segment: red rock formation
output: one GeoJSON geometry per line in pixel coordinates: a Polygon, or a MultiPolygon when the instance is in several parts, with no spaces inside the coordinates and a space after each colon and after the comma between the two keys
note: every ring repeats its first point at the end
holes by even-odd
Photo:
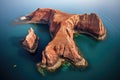
{"type": "Polygon", "coordinates": [[[104,39],[106,35],[106,31],[100,18],[94,13],[93,13],[89,15],[87,14],[86,14],[79,16],[79,21],[76,27],[75,26],[75,31],[79,33],[87,34],[97,39],[98,40],[103,40],[104,39]]]}
{"type": "Polygon", "coordinates": [[[21,41],[23,48],[24,48],[31,53],[35,53],[36,50],[38,46],[38,38],[35,34],[33,29],[31,27],[29,31],[28,29],[28,34],[25,39],[21,41]]]}
{"type": "Polygon", "coordinates": [[[83,57],[77,47],[73,39],[73,34],[76,33],[87,34],[97,39],[98,40],[102,40],[104,39],[106,35],[106,31],[103,25],[101,20],[97,15],[93,13],[89,15],[87,14],[80,15],[76,14],[69,14],[56,10],[47,8],[43,9],[39,8],[37,10],[30,14],[31,15],[26,16],[26,20],[27,20],[31,23],[38,23],[45,24],[49,24],[50,28],[50,33],[53,38],[51,42],[49,42],[49,43],[46,47],[42,54],[43,55],[42,60],[43,61],[39,64],[37,65],[40,67],[45,68],[49,70],[54,70],[60,67],[62,62],[65,60],[67,60],[74,64],[75,66],[80,67],[85,67],[87,66],[87,62],[83,57]]]}

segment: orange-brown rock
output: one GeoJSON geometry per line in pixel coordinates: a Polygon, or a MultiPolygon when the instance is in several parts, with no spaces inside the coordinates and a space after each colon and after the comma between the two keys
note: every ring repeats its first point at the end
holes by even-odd
{"type": "Polygon", "coordinates": [[[21,41],[21,43],[24,49],[25,49],[31,53],[35,53],[36,50],[38,46],[38,38],[34,32],[34,31],[31,27],[29,31],[28,29],[28,34],[25,39],[21,41]]]}
{"type": "Polygon", "coordinates": [[[61,11],[47,8],[43,9],[39,8],[38,9],[29,15],[25,17],[26,21],[30,22],[28,23],[34,23],[47,24],[51,27],[49,28],[52,38],[53,38],[51,42],[49,42],[45,49],[42,53],[42,62],[37,65],[40,67],[45,68],[49,70],[55,70],[60,67],[62,62],[65,60],[67,60],[74,64],[75,66],[80,67],[85,67],[87,66],[87,62],[83,57],[77,47],[73,39],[73,34],[76,33],[85,34],[89,35],[98,40],[102,40],[104,39],[106,35],[106,31],[101,20],[95,13],[89,14],[70,14],[62,12],[61,11]]]}

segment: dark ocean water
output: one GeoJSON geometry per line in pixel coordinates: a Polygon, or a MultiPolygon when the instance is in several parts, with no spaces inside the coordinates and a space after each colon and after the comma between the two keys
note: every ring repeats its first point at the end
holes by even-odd
{"type": "Polygon", "coordinates": [[[0,3],[0,55],[0,80],[120,80],[120,15],[119,8],[120,8],[119,4],[119,0],[99,0],[101,1],[95,0],[58,0],[60,1],[54,0],[5,0],[1,0],[0,3]],[[41,55],[40,57],[41,52],[51,39],[49,32],[49,26],[45,25],[21,24],[23,25],[13,25],[12,22],[16,19],[37,9],[38,7],[45,8],[47,7],[50,8],[58,9],[65,12],[78,14],[89,13],[94,12],[98,14],[102,20],[106,29],[107,29],[107,36],[105,40],[100,42],[93,39],[89,37],[82,35],[81,35],[74,37],[74,39],[79,48],[87,60],[89,64],[89,65],[85,70],[81,71],[77,69],[74,69],[70,70],[67,68],[62,68],[59,70],[53,73],[47,73],[45,77],[42,77],[37,70],[36,65],[37,62],[40,61],[41,57],[41,55]],[[28,54],[20,45],[19,41],[23,38],[24,38],[27,33],[27,31],[31,26],[35,31],[38,36],[39,36],[40,40],[39,48],[36,55],[33,56],[28,54]],[[17,65],[14,69],[13,65],[17,65]]]}

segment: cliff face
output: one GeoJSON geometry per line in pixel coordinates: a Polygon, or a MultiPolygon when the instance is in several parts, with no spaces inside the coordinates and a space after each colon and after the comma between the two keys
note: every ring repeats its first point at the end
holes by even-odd
{"type": "Polygon", "coordinates": [[[103,24],[101,20],[97,15],[98,14],[93,13],[89,14],[70,14],[62,12],[61,11],[47,8],[43,9],[45,8],[41,9],[43,8],[38,8],[38,9],[27,16],[26,17],[27,20],[31,22],[29,23],[38,23],[45,24],[49,24],[50,28],[50,32],[52,37],[56,34],[62,22],[66,21],[69,18],[76,15],[77,17],[76,16],[77,21],[76,20],[72,20],[78,22],[77,23],[74,27],[74,29],[73,29],[75,33],[87,34],[97,39],[98,40],[104,40],[104,39],[106,35],[106,31],[103,24]]]}
{"type": "Polygon", "coordinates": [[[28,29],[28,34],[24,40],[22,41],[22,45],[25,49],[31,53],[34,53],[36,51],[38,44],[38,38],[34,32],[34,31],[31,27],[29,31],[28,29]]]}
{"type": "Polygon", "coordinates": [[[104,39],[106,35],[106,31],[102,22],[100,18],[94,13],[93,13],[89,15],[87,14],[81,15],[79,19],[79,21],[76,27],[75,28],[78,33],[82,33],[87,34],[99,40],[103,40],[104,39]]]}
{"type": "Polygon", "coordinates": [[[85,67],[87,66],[87,62],[83,57],[81,54],[80,49],[79,51],[73,39],[73,34],[76,33],[85,34],[89,35],[98,40],[102,40],[104,39],[106,35],[106,31],[104,27],[100,18],[95,14],[94,13],[90,14],[85,14],[81,15],[75,14],[69,14],[56,10],[47,8],[45,9],[38,8],[40,9],[38,9],[29,15],[25,17],[29,22],[34,23],[48,24],[51,27],[49,28],[52,38],[53,38],[51,42],[47,45],[45,49],[42,53],[43,57],[42,58],[42,62],[38,64],[39,67],[46,68],[46,69],[52,71],[50,70],[55,70],[60,67],[62,62],[65,60],[67,60],[74,64],[75,66],[80,67],[85,67]]]}

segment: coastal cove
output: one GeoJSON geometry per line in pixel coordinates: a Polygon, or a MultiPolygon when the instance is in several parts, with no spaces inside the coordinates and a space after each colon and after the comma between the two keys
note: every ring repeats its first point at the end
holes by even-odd
{"type": "Polygon", "coordinates": [[[58,1],[58,2],[54,0],[52,1],[48,4],[48,0],[41,1],[39,0],[30,0],[32,1],[26,0],[25,1],[13,0],[9,1],[5,0],[1,0],[0,11],[1,18],[0,21],[0,37],[1,35],[0,42],[0,61],[1,65],[0,67],[0,71],[1,77],[0,75],[0,80],[25,80],[23,79],[30,80],[75,80],[73,79],[80,80],[119,80],[120,76],[119,77],[120,65],[120,41],[119,43],[120,37],[120,26],[119,20],[120,22],[119,1],[117,0],[109,0],[103,1],[105,0],[98,1],[92,0],[87,2],[87,0],[83,1],[76,0],[76,3],[74,0],[68,1],[69,0],[63,1],[65,0],[58,1]],[[44,77],[39,73],[37,69],[36,64],[38,62],[42,59],[41,53],[44,49],[48,43],[50,40],[51,42],[51,37],[49,33],[49,26],[47,25],[31,24],[25,24],[15,25],[14,26],[13,21],[17,20],[20,16],[26,15],[40,7],[41,8],[51,8],[61,10],[61,11],[73,14],[95,13],[99,15],[99,16],[102,20],[105,27],[107,31],[107,35],[104,41],[97,41],[94,39],[90,37],[83,35],[79,34],[74,36],[74,40],[80,50],[88,62],[88,66],[86,69],[82,70],[71,68],[69,65],[71,64],[64,65],[54,73],[48,72],[44,77]],[[24,38],[27,34],[27,32],[30,28],[31,27],[32,27],[39,38],[39,48],[36,55],[31,55],[26,51],[24,50],[20,44],[20,40],[24,38]],[[105,4],[105,2],[110,2],[109,4],[105,4]]]}

